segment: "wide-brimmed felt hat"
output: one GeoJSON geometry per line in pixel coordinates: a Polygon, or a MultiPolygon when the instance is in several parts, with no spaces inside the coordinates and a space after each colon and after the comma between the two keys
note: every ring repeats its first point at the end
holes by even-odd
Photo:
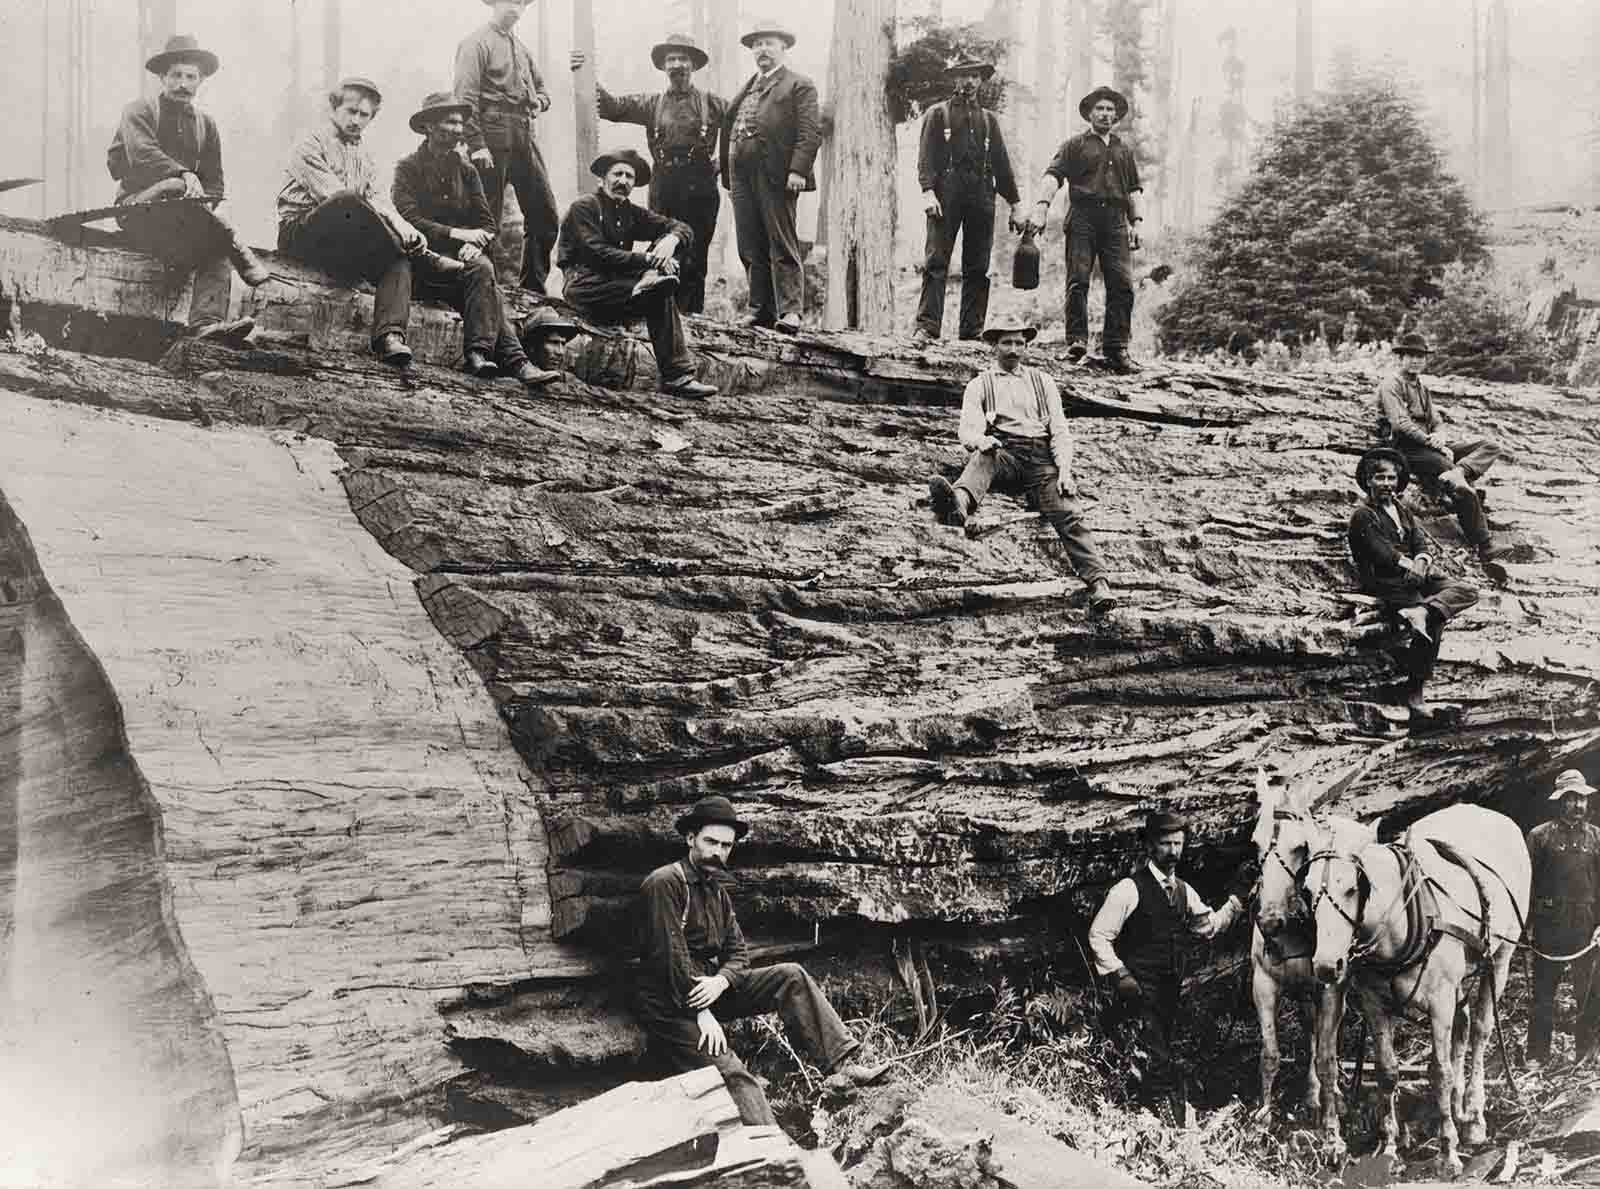
{"type": "Polygon", "coordinates": [[[216,54],[200,48],[197,38],[188,34],[178,34],[168,39],[163,50],[150,58],[146,64],[146,69],[157,76],[163,76],[172,65],[183,62],[189,62],[198,66],[203,76],[208,77],[216,73],[220,65],[220,60],[216,54]]]}
{"type": "Polygon", "coordinates": [[[636,185],[648,185],[652,173],[649,164],[635,149],[628,148],[604,153],[593,161],[590,168],[592,174],[603,179],[606,174],[615,164],[622,163],[628,164],[634,169],[636,185]]]}
{"type": "Polygon", "coordinates": [[[1359,461],[1355,473],[1356,482],[1363,492],[1367,491],[1373,469],[1381,462],[1389,462],[1397,468],[1398,475],[1396,487],[1396,494],[1405,490],[1411,480],[1409,466],[1404,456],[1398,451],[1389,447],[1378,447],[1368,451],[1359,461]]]}
{"type": "Polygon", "coordinates": [[[750,48],[755,39],[762,36],[771,35],[783,40],[788,48],[793,48],[797,40],[796,36],[792,31],[775,21],[766,21],[758,24],[741,37],[741,42],[746,48],[750,48]]]}
{"type": "Polygon", "coordinates": [[[995,72],[995,68],[993,64],[966,53],[962,53],[957,59],[946,66],[945,73],[949,75],[964,74],[978,74],[983,81],[991,78],[995,72]]]}
{"type": "Polygon", "coordinates": [[[1144,835],[1148,838],[1179,831],[1188,831],[1188,821],[1184,816],[1170,811],[1151,811],[1147,817],[1144,827],[1144,835]]]}
{"type": "Polygon", "coordinates": [[[356,89],[369,93],[377,103],[381,103],[383,98],[382,94],[375,82],[368,77],[351,75],[341,78],[334,90],[334,94],[341,94],[347,89],[356,89]]]}
{"type": "Polygon", "coordinates": [[[1111,87],[1101,85],[1080,99],[1079,108],[1081,117],[1088,120],[1095,104],[1102,99],[1110,99],[1116,107],[1118,121],[1125,119],[1130,108],[1129,102],[1125,96],[1111,87]]]}
{"type": "Polygon", "coordinates": [[[709,55],[691,36],[675,33],[669,35],[661,42],[653,46],[650,52],[652,62],[658,70],[665,70],[665,58],[668,52],[675,51],[685,53],[690,58],[694,71],[704,68],[709,63],[709,55]]]}
{"type": "Polygon", "coordinates": [[[1030,343],[1038,334],[1038,328],[1017,317],[1000,317],[990,320],[983,330],[981,336],[984,341],[993,344],[1001,335],[1009,333],[1022,333],[1030,343]]]}
{"type": "Polygon", "coordinates": [[[412,131],[425,134],[428,124],[453,112],[458,112],[464,116],[470,115],[472,111],[471,105],[459,100],[453,92],[431,92],[425,97],[421,106],[409,119],[409,125],[412,131]]]}
{"type": "Polygon", "coordinates": [[[1595,790],[1588,783],[1580,770],[1570,769],[1562,772],[1557,778],[1550,800],[1559,801],[1569,796],[1586,797],[1592,796],[1595,790]]]}
{"type": "Polygon", "coordinates": [[[749,828],[749,824],[739,819],[731,802],[725,797],[714,795],[703,798],[695,804],[691,810],[676,820],[675,829],[680,834],[693,833],[707,825],[726,825],[734,829],[736,839],[742,838],[749,828]]]}
{"type": "Polygon", "coordinates": [[[574,336],[580,332],[579,326],[568,317],[548,305],[536,308],[523,323],[522,330],[523,335],[543,335],[558,332],[564,332],[574,336]]]}
{"type": "Polygon", "coordinates": [[[1397,354],[1429,355],[1433,351],[1422,334],[1412,332],[1403,335],[1397,343],[1392,347],[1392,351],[1397,354]]]}

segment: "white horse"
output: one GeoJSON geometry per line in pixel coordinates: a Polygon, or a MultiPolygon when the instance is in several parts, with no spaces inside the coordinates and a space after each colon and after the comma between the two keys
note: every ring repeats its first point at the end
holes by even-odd
{"type": "Polygon", "coordinates": [[[1312,958],[1316,937],[1315,923],[1301,895],[1301,878],[1313,854],[1329,850],[1353,854],[1376,839],[1376,827],[1336,815],[1313,816],[1312,797],[1303,787],[1278,790],[1258,767],[1257,788],[1260,811],[1253,837],[1261,869],[1257,916],[1252,935],[1252,992],[1261,1035],[1260,1074],[1262,1100],[1255,1117],[1265,1120],[1271,1114],[1274,1088],[1281,1062],[1277,1028],[1280,999],[1284,992],[1308,992],[1311,1000],[1310,1052],[1305,1108],[1312,1119],[1341,1113],[1337,1073],[1325,1082],[1319,1067],[1319,1046],[1325,1033],[1332,1038],[1334,1057],[1344,1009],[1343,984],[1321,982],[1314,974],[1312,958]]]}
{"type": "MultiPolygon", "coordinates": [[[[1482,807],[1463,804],[1440,810],[1417,821],[1397,845],[1371,843],[1352,856],[1328,848],[1312,856],[1303,882],[1312,895],[1316,926],[1315,973],[1331,986],[1348,978],[1376,1038],[1376,1081],[1386,1100],[1380,1119],[1384,1155],[1393,1159],[1399,1151],[1395,1101],[1398,1067],[1393,1040],[1393,1018],[1412,1004],[1428,1013],[1433,1038],[1432,1086],[1440,1120],[1440,1162],[1453,1176],[1462,1170],[1457,1143],[1480,1144],[1485,1140],[1483,1054],[1530,904],[1531,862],[1520,828],[1511,819],[1482,807]],[[1476,1009],[1468,1012],[1465,979],[1477,972],[1476,1009]]],[[[1337,1075],[1336,1055],[1324,1022],[1318,1050],[1324,1084],[1337,1075]]],[[[1344,1149],[1337,1115],[1325,1116],[1324,1126],[1335,1151],[1344,1149]]]]}

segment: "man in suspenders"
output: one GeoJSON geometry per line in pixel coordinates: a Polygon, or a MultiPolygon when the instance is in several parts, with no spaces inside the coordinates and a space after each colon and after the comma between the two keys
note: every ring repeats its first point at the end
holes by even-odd
{"type": "Polygon", "coordinates": [[[1021,362],[1027,345],[1037,334],[1036,328],[1013,318],[993,321],[982,335],[994,348],[996,365],[979,373],[965,388],[959,431],[960,443],[972,452],[956,484],[939,475],[928,481],[932,507],[942,523],[960,526],[973,514],[991,487],[1013,495],[1032,495],[1040,512],[1059,534],[1075,573],[1087,586],[1090,612],[1101,616],[1116,606],[1095,541],[1077,510],[1071,467],[1072,446],[1058,388],[1050,376],[1021,362]]]}
{"type": "MultiPolygon", "coordinates": [[[[683,267],[676,299],[681,313],[694,314],[703,311],[708,256],[720,209],[716,149],[727,106],[722,98],[692,86],[691,75],[708,64],[708,54],[689,36],[674,33],[651,49],[652,63],[668,76],[669,85],[663,93],[616,96],[596,85],[599,118],[644,126],[653,164],[649,209],[687,224],[694,236],[683,267]]],[[[570,58],[573,71],[582,67],[587,57],[582,51],[572,51],[570,58]]]]}
{"type": "Polygon", "coordinates": [[[860,1043],[850,1033],[815,981],[798,963],[781,963],[753,969],[728,889],[727,865],[735,843],[749,830],[726,797],[709,796],[676,820],[676,829],[688,847],[685,856],[652,872],[641,884],[639,934],[641,969],[634,989],[634,1007],[648,1038],[651,1054],[668,1075],[713,1065],[720,1070],[745,1125],[776,1125],[764,1092],[729,1045],[722,1026],[726,1020],[777,1011],[792,1038],[831,1076],[860,1086],[880,1079],[889,1066],[860,1064],[860,1043]]]}

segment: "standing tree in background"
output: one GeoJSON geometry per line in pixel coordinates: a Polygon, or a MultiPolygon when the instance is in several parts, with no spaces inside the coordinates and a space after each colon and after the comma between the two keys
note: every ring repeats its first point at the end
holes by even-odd
{"type": "Polygon", "coordinates": [[[894,329],[893,282],[896,196],[896,142],[887,100],[890,65],[894,55],[895,0],[836,0],[828,90],[833,113],[831,168],[826,214],[829,232],[828,285],[824,324],[829,329],[858,329],[889,333],[894,329]]]}
{"type": "Polygon", "coordinates": [[[1148,228],[1159,229],[1172,225],[1176,208],[1179,170],[1176,126],[1178,118],[1175,101],[1177,0],[1164,0],[1159,18],[1151,82],[1151,117],[1147,122],[1145,138],[1150,158],[1159,171],[1153,185],[1146,182],[1146,216],[1148,228]]]}
{"type": "MultiPolygon", "coordinates": [[[[1061,107],[1060,72],[1058,65],[1057,44],[1060,32],[1060,17],[1057,0],[1039,0],[1037,13],[1034,103],[1034,119],[1031,137],[1025,142],[1030,150],[1025,156],[1027,164],[1051,158],[1060,139],[1055,128],[1061,107]]],[[[1026,186],[1032,183],[1031,171],[1018,165],[1016,171],[1020,184],[1026,186]]]]}
{"type": "Polygon", "coordinates": [[[1485,99],[1486,125],[1484,143],[1484,201],[1490,208],[1509,206],[1514,200],[1513,150],[1510,116],[1510,23],[1506,0],[1490,0],[1487,23],[1485,78],[1485,99]]]}
{"type": "Polygon", "coordinates": [[[1314,90],[1314,55],[1313,0],[1297,0],[1296,19],[1296,49],[1295,94],[1297,100],[1303,101],[1310,98],[1314,90]]]}
{"type": "Polygon", "coordinates": [[[573,48],[584,55],[584,65],[573,74],[576,145],[575,181],[577,194],[586,193],[590,165],[599,154],[598,114],[596,84],[596,41],[592,0],[573,0],[573,48]]]}
{"type": "MultiPolygon", "coordinates": [[[[1483,167],[1482,116],[1483,76],[1479,0],[1471,0],[1472,35],[1470,41],[1472,56],[1472,116],[1471,157],[1472,167],[1470,180],[1473,199],[1481,203],[1483,199],[1483,167]]],[[[1596,15],[1596,32],[1600,34],[1600,16],[1596,15]]],[[[1595,8],[1595,12],[1600,15],[1600,9],[1595,8]]]]}
{"type": "Polygon", "coordinates": [[[138,0],[138,44],[135,48],[139,78],[137,94],[154,94],[159,88],[156,80],[145,68],[145,62],[163,48],[167,40],[177,33],[176,0],[138,0]]]}
{"type": "MultiPolygon", "coordinates": [[[[1068,48],[1073,62],[1065,106],[1069,113],[1075,111],[1077,98],[1096,88],[1094,48],[1099,14],[1093,0],[1067,0],[1069,16],[1068,29],[1068,48]]],[[[1062,140],[1070,133],[1063,129],[1062,140]]]]}
{"type": "Polygon", "coordinates": [[[324,0],[324,25],[323,70],[324,89],[330,91],[337,85],[341,76],[343,16],[342,0],[324,0]]]}
{"type": "Polygon", "coordinates": [[[1236,28],[1230,26],[1218,37],[1224,51],[1223,71],[1227,95],[1218,115],[1218,124],[1224,143],[1224,153],[1216,165],[1215,176],[1220,188],[1225,191],[1232,186],[1242,167],[1248,115],[1244,102],[1245,63],[1238,53],[1238,37],[1236,28]]]}

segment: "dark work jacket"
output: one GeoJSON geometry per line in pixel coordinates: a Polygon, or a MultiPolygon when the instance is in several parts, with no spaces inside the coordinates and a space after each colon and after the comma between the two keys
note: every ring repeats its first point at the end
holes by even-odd
{"type": "Polygon", "coordinates": [[[672,232],[679,238],[678,256],[681,260],[694,238],[689,226],[628,201],[616,202],[597,190],[573,200],[561,222],[556,261],[564,275],[564,294],[569,302],[603,319],[612,319],[627,300],[635,281],[649,268],[644,253],[631,250],[635,242],[652,242],[672,232]]]}
{"type": "Polygon", "coordinates": [[[391,194],[394,205],[399,214],[424,234],[433,251],[454,256],[459,245],[450,235],[451,229],[497,231],[478,170],[454,151],[441,155],[433,153],[424,141],[417,151],[401,159],[396,165],[391,194]]]}
{"type": "Polygon", "coordinates": [[[1554,953],[1572,952],[1584,946],[1600,918],[1600,828],[1585,821],[1572,828],[1560,820],[1543,823],[1527,835],[1532,867],[1532,920],[1539,949],[1554,953]]]}
{"type": "Polygon", "coordinates": [[[738,987],[749,969],[748,949],[724,880],[703,876],[687,859],[658,868],[645,878],[640,890],[638,938],[642,967],[637,994],[656,1010],[687,1015],[696,1014],[687,1004],[696,977],[718,974],[727,977],[731,990],[738,987]]]}
{"type": "Polygon", "coordinates": [[[1126,210],[1128,196],[1142,189],[1133,152],[1112,132],[1107,145],[1093,131],[1086,131],[1063,142],[1045,172],[1069,187],[1069,196],[1071,200],[1099,199],[1126,210]]]}
{"type": "Polygon", "coordinates": [[[1388,513],[1367,500],[1358,506],[1352,515],[1349,527],[1349,547],[1363,590],[1384,599],[1409,594],[1416,585],[1398,563],[1401,557],[1409,559],[1427,551],[1427,540],[1410,511],[1397,502],[1395,506],[1404,528],[1397,527],[1388,513]]]}
{"type": "Polygon", "coordinates": [[[1001,128],[996,115],[977,104],[951,100],[936,104],[925,113],[921,130],[918,167],[919,187],[925,191],[932,191],[943,198],[943,184],[948,176],[991,178],[993,190],[1009,203],[1016,204],[1020,198],[1001,128]]]}
{"type": "Polygon", "coordinates": [[[1149,866],[1145,863],[1132,878],[1139,893],[1139,902],[1116,939],[1116,953],[1141,985],[1149,989],[1176,990],[1183,977],[1190,934],[1187,918],[1188,887],[1181,879],[1177,879],[1181,907],[1174,908],[1149,866]]]}
{"type": "MultiPolygon", "coordinates": [[[[782,186],[791,172],[805,178],[805,190],[816,189],[812,168],[821,143],[820,114],[816,87],[810,79],[785,67],[779,68],[773,81],[761,99],[756,114],[756,137],[760,142],[763,159],[762,171],[770,183],[782,186]]],[[[730,101],[725,114],[720,152],[720,170],[724,188],[731,185],[730,161],[731,147],[739,110],[746,95],[760,76],[753,75],[730,101]]]]}
{"type": "Polygon", "coordinates": [[[210,115],[159,96],[134,101],[124,108],[118,129],[107,152],[107,169],[119,184],[116,201],[185,172],[195,173],[208,196],[219,198],[225,196],[220,137],[215,122],[210,115]]]}

